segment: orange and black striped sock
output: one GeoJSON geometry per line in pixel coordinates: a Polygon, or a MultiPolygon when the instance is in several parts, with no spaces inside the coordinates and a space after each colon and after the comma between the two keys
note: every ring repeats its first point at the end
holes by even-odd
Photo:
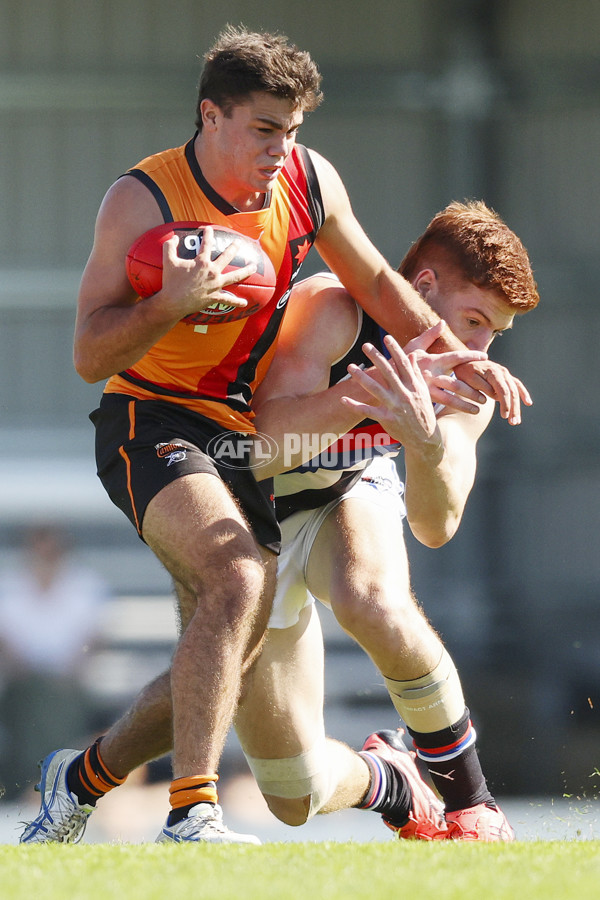
{"type": "Polygon", "coordinates": [[[168,818],[168,825],[172,825],[185,818],[192,807],[200,803],[208,803],[214,806],[218,801],[216,783],[218,779],[218,774],[199,775],[174,779],[170,786],[170,795],[171,811],[168,818]]]}
{"type": "Polygon", "coordinates": [[[72,794],[76,796],[81,804],[85,804],[95,806],[97,800],[109,791],[123,783],[127,776],[120,778],[114,775],[108,770],[101,757],[99,746],[102,738],[98,738],[92,745],[71,763],[67,775],[67,785],[72,794]]]}

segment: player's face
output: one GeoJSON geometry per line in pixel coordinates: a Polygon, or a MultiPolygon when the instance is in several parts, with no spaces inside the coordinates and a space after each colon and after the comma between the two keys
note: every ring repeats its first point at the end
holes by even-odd
{"type": "Polygon", "coordinates": [[[227,183],[227,193],[249,194],[264,193],[271,190],[295,144],[297,131],[303,120],[303,111],[293,108],[289,100],[257,92],[242,103],[233,107],[227,117],[219,107],[211,106],[211,139],[219,161],[220,178],[227,183]]]}
{"type": "Polygon", "coordinates": [[[429,282],[426,290],[422,290],[419,275],[415,285],[425,297],[430,306],[445,320],[452,331],[470,350],[487,351],[494,338],[513,326],[514,312],[505,303],[502,295],[495,291],[481,288],[469,282],[463,282],[438,280],[434,278],[429,282]]]}

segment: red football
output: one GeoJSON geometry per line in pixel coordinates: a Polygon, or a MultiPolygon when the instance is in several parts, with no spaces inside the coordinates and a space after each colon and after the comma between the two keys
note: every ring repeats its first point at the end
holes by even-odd
{"type": "MultiPolygon", "coordinates": [[[[227,227],[213,225],[214,239],[213,259],[217,258],[235,239],[239,243],[240,251],[223,271],[230,272],[242,268],[251,262],[257,264],[256,272],[242,281],[228,286],[225,291],[248,301],[248,306],[240,308],[219,302],[187,317],[186,321],[202,324],[213,324],[229,322],[247,317],[265,306],[272,298],[276,282],[276,276],[272,262],[261,246],[259,242],[227,227]]],[[[126,267],[129,280],[140,297],[148,297],[160,290],[162,286],[163,243],[175,235],[179,238],[177,254],[181,259],[193,259],[199,252],[206,223],[190,222],[175,222],[160,225],[142,234],[131,246],[126,256],[126,267]]]]}

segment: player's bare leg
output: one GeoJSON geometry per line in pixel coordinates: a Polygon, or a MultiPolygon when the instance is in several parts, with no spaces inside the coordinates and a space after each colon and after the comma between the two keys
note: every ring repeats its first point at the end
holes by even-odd
{"type": "Polygon", "coordinates": [[[418,678],[435,667],[442,651],[441,642],[418,607],[410,590],[408,561],[400,517],[382,517],[379,507],[356,498],[348,498],[332,511],[323,524],[312,547],[307,568],[308,587],[314,595],[330,604],[338,622],[367,652],[381,673],[391,678],[408,679],[418,678]]]}
{"type": "Polygon", "coordinates": [[[299,825],[326,805],[328,810],[345,808],[361,801],[369,785],[369,771],[362,759],[347,746],[325,738],[323,714],[324,688],[324,654],[321,627],[315,607],[311,605],[301,610],[299,623],[287,629],[269,629],[261,654],[246,676],[235,721],[237,734],[271,811],[286,824],[299,825]],[[269,793],[271,783],[276,787],[276,793],[269,793]]]}
{"type": "Polygon", "coordinates": [[[206,840],[258,842],[250,836],[234,835],[222,825],[216,790],[216,769],[238,697],[242,672],[259,648],[270,610],[275,574],[275,555],[258,549],[236,505],[220,481],[209,475],[190,475],[170,484],[149,505],[144,524],[146,540],[176,579],[182,633],[171,671],[154,680],[106,735],[85,751],[59,751],[48,758],[48,766],[42,771],[43,795],[51,784],[59,785],[62,805],[60,824],[46,809],[44,798],[40,815],[26,829],[21,839],[26,842],[69,841],[79,838],[98,798],[121,782],[135,767],[168,751],[172,745],[172,712],[179,709],[180,750],[171,791],[172,812],[159,840],[206,840]],[[183,515],[196,526],[183,535],[167,524],[175,513],[183,515]],[[183,822],[189,810],[195,810],[190,821],[183,822]],[[199,831],[207,832],[206,838],[196,836],[199,831]],[[183,797],[175,794],[181,784],[183,797]]]}
{"type": "Polygon", "coordinates": [[[313,594],[329,602],[340,624],[368,653],[383,676],[394,706],[410,732],[419,756],[425,761],[435,786],[445,802],[448,822],[453,824],[447,835],[460,839],[511,840],[512,832],[488,789],[475,747],[475,734],[454,663],[418,606],[411,592],[408,566],[400,516],[392,513],[384,514],[376,504],[354,497],[343,501],[326,519],[313,545],[307,568],[308,587],[313,594]],[[485,835],[498,834],[481,838],[466,837],[475,829],[485,835]],[[329,563],[335,550],[335,566],[329,563]]]}
{"type": "Polygon", "coordinates": [[[182,621],[187,624],[177,645],[171,669],[171,685],[173,708],[173,768],[175,778],[198,773],[210,773],[216,770],[238,697],[244,658],[259,641],[266,625],[269,607],[261,611],[261,599],[265,582],[264,566],[255,542],[236,505],[222,483],[211,475],[199,474],[178,479],[162,490],[149,504],[143,524],[143,537],[174,578],[187,591],[180,601],[182,621]],[[180,528],[179,522],[191,523],[190,527],[180,528]]]}
{"type": "Polygon", "coordinates": [[[140,766],[171,752],[172,746],[172,716],[170,670],[159,676],[143,688],[130,707],[124,714],[102,737],[101,752],[106,767],[119,778],[123,778],[140,766]]]}
{"type": "Polygon", "coordinates": [[[386,816],[387,823],[404,837],[413,837],[417,829],[437,834],[443,826],[441,806],[420,778],[410,754],[384,745],[375,746],[371,740],[360,754],[341,742],[325,738],[323,718],[323,638],[315,607],[311,605],[301,610],[299,623],[287,629],[270,629],[261,654],[246,680],[236,719],[236,729],[250,766],[271,811],[288,825],[301,825],[316,813],[327,813],[356,806],[372,808],[386,816]]]}

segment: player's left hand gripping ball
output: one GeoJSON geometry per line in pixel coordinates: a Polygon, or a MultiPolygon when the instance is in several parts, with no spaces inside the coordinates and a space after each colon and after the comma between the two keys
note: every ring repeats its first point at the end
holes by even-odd
{"type": "MultiPolygon", "coordinates": [[[[276,276],[273,265],[260,243],[232,229],[222,226],[212,225],[214,238],[214,248],[211,255],[214,260],[235,240],[239,245],[239,251],[225,269],[225,273],[240,269],[251,263],[256,264],[256,272],[240,282],[230,285],[222,291],[247,300],[247,306],[242,308],[219,302],[185,318],[195,324],[221,324],[244,318],[255,313],[269,303],[273,296],[276,283],[276,276]]],[[[176,254],[183,259],[194,259],[199,252],[206,223],[190,222],[176,222],[161,225],[147,231],[134,242],[128,252],[126,259],[127,274],[130,282],[140,297],[145,298],[159,291],[162,286],[162,262],[163,244],[175,235],[179,238],[176,254]]]]}

